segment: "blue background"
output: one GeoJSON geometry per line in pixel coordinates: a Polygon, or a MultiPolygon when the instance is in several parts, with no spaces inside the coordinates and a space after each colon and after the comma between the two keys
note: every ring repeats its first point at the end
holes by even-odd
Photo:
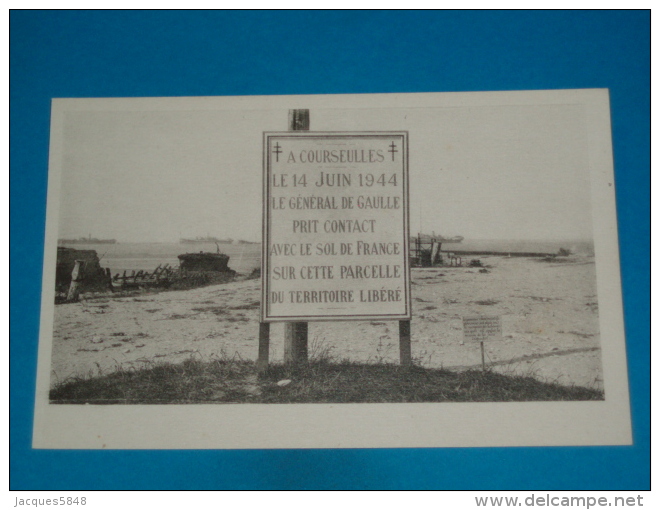
{"type": "Polygon", "coordinates": [[[650,481],[650,13],[646,11],[342,12],[12,11],[10,15],[10,111],[11,115],[10,234],[10,363],[11,489],[367,489],[649,489],[650,481]],[[634,447],[444,449],[200,451],[43,451],[30,449],[34,399],[47,182],[50,99],[58,97],[175,96],[472,91],[597,87],[610,88],[623,285],[634,436],[634,447]]]}

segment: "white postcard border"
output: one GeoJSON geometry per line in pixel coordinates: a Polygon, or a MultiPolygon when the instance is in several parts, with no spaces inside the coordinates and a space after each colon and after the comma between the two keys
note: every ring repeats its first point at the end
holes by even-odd
{"type": "MultiPolygon", "coordinates": [[[[367,448],[422,447],[596,445],[632,444],[618,246],[608,92],[604,89],[432,94],[400,94],[195,98],[68,99],[54,99],[51,123],[51,144],[39,352],[33,443],[33,448],[106,449],[367,448]],[[527,105],[537,104],[581,104],[586,108],[591,174],[592,204],[605,400],[596,402],[362,404],[128,405],[54,405],[48,403],[54,305],[54,287],[64,115],[67,111],[113,111],[234,109],[456,107],[527,105]]],[[[258,333],[255,329],[255,356],[258,333]]]]}

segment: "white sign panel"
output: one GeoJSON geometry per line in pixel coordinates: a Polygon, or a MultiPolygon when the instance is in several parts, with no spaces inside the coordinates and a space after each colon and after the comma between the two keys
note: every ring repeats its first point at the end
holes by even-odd
{"type": "Polygon", "coordinates": [[[411,319],[408,238],[408,132],[323,133],[319,132],[264,133],[264,225],[262,283],[262,321],[411,319]]]}

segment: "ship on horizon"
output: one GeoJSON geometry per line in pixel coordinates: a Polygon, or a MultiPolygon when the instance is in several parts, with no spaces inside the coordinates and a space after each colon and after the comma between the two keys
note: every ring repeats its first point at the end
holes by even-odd
{"type": "Polygon", "coordinates": [[[116,239],[104,239],[94,238],[90,233],[88,237],[81,237],[74,239],[58,239],[58,244],[113,244],[117,243],[116,239]]]}
{"type": "Polygon", "coordinates": [[[204,236],[206,237],[186,238],[180,238],[179,242],[182,244],[191,244],[212,243],[227,244],[231,244],[235,241],[230,238],[222,239],[210,236],[204,236]]]}
{"type": "Polygon", "coordinates": [[[420,240],[426,243],[434,242],[439,243],[461,243],[464,239],[464,237],[458,235],[450,237],[445,237],[440,235],[436,235],[434,231],[431,235],[427,234],[419,233],[416,237],[412,237],[411,240],[413,242],[420,240]]]}

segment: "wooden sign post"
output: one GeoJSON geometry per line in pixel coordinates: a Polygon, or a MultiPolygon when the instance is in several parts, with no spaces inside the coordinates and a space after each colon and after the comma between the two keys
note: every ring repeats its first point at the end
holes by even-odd
{"type": "MultiPolygon", "coordinates": [[[[306,362],[308,359],[308,324],[304,322],[285,323],[284,342],[284,359],[286,363],[295,363],[306,362]]],[[[267,369],[269,357],[270,331],[270,324],[261,320],[259,335],[259,347],[257,365],[258,371],[263,372],[267,369]]],[[[308,109],[293,109],[289,111],[289,131],[308,131],[310,124],[310,117],[308,109]]]]}
{"type": "Polygon", "coordinates": [[[410,341],[411,300],[410,291],[408,169],[408,132],[309,132],[309,110],[291,110],[289,116],[289,132],[264,132],[264,216],[262,266],[262,295],[259,366],[264,371],[268,363],[268,322],[285,322],[285,361],[292,364],[307,361],[308,321],[363,320],[399,320],[401,364],[412,364],[410,341]]]}
{"type": "MultiPolygon", "coordinates": [[[[284,339],[284,359],[285,363],[304,363],[308,361],[308,322],[290,322],[285,324],[284,339]]],[[[310,115],[308,109],[289,110],[289,131],[308,131],[310,126],[310,115]]]]}

